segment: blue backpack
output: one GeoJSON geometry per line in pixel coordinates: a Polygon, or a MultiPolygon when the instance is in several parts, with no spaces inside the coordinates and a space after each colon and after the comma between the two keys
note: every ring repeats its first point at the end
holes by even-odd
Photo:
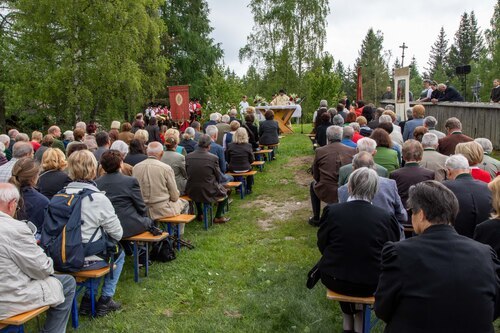
{"type": "MultiPolygon", "coordinates": [[[[83,222],[81,218],[82,199],[88,196],[92,200],[92,194],[96,191],[89,189],[84,189],[77,193],[71,194],[67,194],[64,189],[53,196],[46,211],[42,228],[40,245],[45,251],[47,255],[53,259],[54,269],[61,272],[74,272],[82,270],[84,266],[85,257],[106,252],[106,235],[101,229],[103,228],[97,228],[88,243],[82,244],[81,226],[83,222]],[[102,238],[94,242],[92,242],[98,230],[102,231],[102,238]]],[[[103,266],[108,265],[103,261],[103,266]]]]}

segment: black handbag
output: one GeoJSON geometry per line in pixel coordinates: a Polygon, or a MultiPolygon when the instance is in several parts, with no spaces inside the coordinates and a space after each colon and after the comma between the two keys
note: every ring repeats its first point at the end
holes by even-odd
{"type": "Polygon", "coordinates": [[[306,285],[308,289],[312,289],[317,283],[320,279],[319,262],[308,272],[306,285]]]}
{"type": "Polygon", "coordinates": [[[154,242],[150,255],[150,259],[154,261],[165,262],[171,261],[177,258],[173,247],[172,241],[168,238],[167,238],[159,242],[155,243],[154,242]]]}

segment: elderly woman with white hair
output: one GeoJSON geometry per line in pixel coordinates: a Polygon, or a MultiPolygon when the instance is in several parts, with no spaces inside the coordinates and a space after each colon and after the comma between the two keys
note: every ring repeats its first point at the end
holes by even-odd
{"type": "Polygon", "coordinates": [[[194,151],[196,147],[197,143],[194,139],[196,133],[194,128],[190,127],[187,127],[182,137],[183,139],[180,141],[178,145],[185,148],[187,154],[188,154],[194,151]]]}
{"type": "MultiPolygon", "coordinates": [[[[327,205],[321,219],[317,243],[322,256],[318,264],[322,283],[329,289],[338,293],[351,296],[365,297],[372,296],[377,287],[380,270],[381,252],[384,245],[387,241],[398,241],[400,237],[400,232],[396,218],[393,214],[371,203],[378,190],[379,182],[377,174],[374,170],[363,167],[354,171],[350,176],[348,184],[349,199],[344,203],[327,205]]],[[[362,332],[363,316],[360,305],[342,302],[340,304],[343,314],[343,326],[344,332],[362,332]]]]}
{"type": "Polygon", "coordinates": [[[493,150],[493,146],[491,141],[486,138],[478,138],[473,141],[478,143],[482,146],[484,153],[482,162],[477,166],[481,169],[487,171],[490,175],[492,179],[493,179],[500,174],[500,162],[496,159],[490,156],[493,150]]]}

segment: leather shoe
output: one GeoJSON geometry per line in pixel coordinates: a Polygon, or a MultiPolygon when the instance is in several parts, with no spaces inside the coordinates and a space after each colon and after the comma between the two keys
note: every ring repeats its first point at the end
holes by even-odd
{"type": "Polygon", "coordinates": [[[221,217],[219,218],[214,218],[213,223],[216,224],[222,224],[227,222],[230,221],[230,218],[226,217],[221,217]]]}
{"type": "Polygon", "coordinates": [[[314,217],[310,217],[308,221],[309,225],[316,227],[319,227],[319,220],[315,219],[314,217]]]}

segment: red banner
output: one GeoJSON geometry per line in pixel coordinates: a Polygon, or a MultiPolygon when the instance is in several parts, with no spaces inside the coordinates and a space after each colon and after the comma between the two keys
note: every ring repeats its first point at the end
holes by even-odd
{"type": "Polygon", "coordinates": [[[189,112],[189,85],[183,85],[181,86],[172,86],[168,87],[169,91],[170,109],[172,117],[172,120],[176,121],[185,120],[189,120],[190,115],[189,112]]]}
{"type": "Polygon", "coordinates": [[[357,92],[356,99],[357,101],[362,100],[363,100],[363,96],[362,79],[362,74],[361,67],[358,67],[357,70],[357,92]]]}

